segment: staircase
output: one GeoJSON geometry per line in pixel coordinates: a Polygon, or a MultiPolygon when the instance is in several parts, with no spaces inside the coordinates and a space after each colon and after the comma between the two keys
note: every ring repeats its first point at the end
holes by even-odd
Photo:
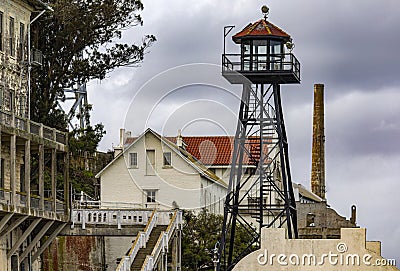
{"type": "Polygon", "coordinates": [[[167,225],[161,225],[163,226],[158,226],[154,227],[151,233],[148,241],[145,248],[141,248],[135,258],[131,266],[131,271],[137,271],[141,270],[142,267],[147,255],[151,255],[152,252],[159,238],[161,233],[167,229],[167,225]]]}

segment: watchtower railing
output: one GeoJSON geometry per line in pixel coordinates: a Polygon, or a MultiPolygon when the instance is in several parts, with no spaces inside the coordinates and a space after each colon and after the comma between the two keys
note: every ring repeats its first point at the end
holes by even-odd
{"type": "Polygon", "coordinates": [[[300,80],[300,63],[295,56],[291,53],[286,53],[282,54],[254,54],[250,55],[234,54],[222,54],[222,72],[231,72],[236,71],[241,73],[252,72],[268,72],[273,73],[288,72],[292,72],[300,80]]]}

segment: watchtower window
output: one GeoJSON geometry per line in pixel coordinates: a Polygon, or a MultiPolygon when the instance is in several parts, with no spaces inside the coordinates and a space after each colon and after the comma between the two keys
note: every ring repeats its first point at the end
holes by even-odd
{"type": "Polygon", "coordinates": [[[263,70],[267,70],[267,64],[268,50],[267,52],[268,44],[267,46],[268,41],[266,40],[254,40],[253,43],[253,70],[257,70],[258,71],[263,70]]]}
{"type": "Polygon", "coordinates": [[[282,50],[282,43],[279,41],[270,40],[270,70],[281,70],[282,68],[282,55],[283,57],[282,50]]]}
{"type": "Polygon", "coordinates": [[[256,39],[252,40],[242,40],[241,47],[241,55],[242,71],[255,71],[278,70],[283,70],[282,62],[284,55],[283,42],[279,40],[267,39],[256,39]]]}
{"type": "Polygon", "coordinates": [[[251,70],[250,69],[251,57],[251,44],[249,40],[245,41],[243,41],[242,46],[242,70],[247,71],[251,70]]]}

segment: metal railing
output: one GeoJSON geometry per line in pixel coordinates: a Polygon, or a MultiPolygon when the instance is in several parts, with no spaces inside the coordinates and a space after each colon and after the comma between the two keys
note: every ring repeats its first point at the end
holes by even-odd
{"type": "Polygon", "coordinates": [[[31,133],[52,141],[62,144],[67,145],[67,133],[56,130],[58,129],[51,128],[35,122],[23,117],[17,116],[11,112],[0,110],[0,123],[23,131],[31,133]]]}
{"type": "Polygon", "coordinates": [[[163,255],[168,252],[168,248],[169,240],[171,240],[172,236],[176,229],[180,228],[183,222],[182,217],[182,212],[176,211],[171,219],[166,231],[161,233],[155,246],[152,251],[151,255],[147,255],[145,260],[142,266],[141,271],[153,271],[161,255],[163,255]]]}
{"type": "Polygon", "coordinates": [[[72,209],[71,216],[72,228],[76,225],[81,225],[82,229],[86,229],[86,225],[99,226],[117,226],[119,230],[125,225],[146,225],[153,210],[135,210],[101,209],[72,209]]]}
{"type": "Polygon", "coordinates": [[[144,231],[140,231],[137,236],[133,245],[128,253],[128,255],[123,258],[117,267],[116,271],[129,271],[131,270],[131,266],[137,254],[141,248],[145,247],[150,237],[150,235],[152,231],[156,224],[158,215],[155,209],[152,213],[144,231]]]}
{"type": "Polygon", "coordinates": [[[300,63],[295,56],[291,53],[286,53],[282,54],[255,54],[251,55],[231,54],[222,54],[222,72],[231,72],[235,71],[240,72],[269,72],[273,73],[286,72],[291,72],[300,80],[300,63]]]}

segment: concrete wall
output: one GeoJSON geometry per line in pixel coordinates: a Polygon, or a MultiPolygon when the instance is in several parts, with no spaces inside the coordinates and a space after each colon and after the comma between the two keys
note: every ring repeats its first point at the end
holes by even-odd
{"type": "Polygon", "coordinates": [[[387,265],[381,266],[386,262],[381,256],[380,242],[366,242],[366,229],[341,229],[341,239],[330,240],[304,239],[288,240],[285,236],[285,229],[280,229],[263,229],[261,240],[261,248],[245,257],[235,266],[234,271],[250,270],[254,271],[261,270],[288,270],[292,271],[301,270],[311,271],[318,270],[330,271],[345,270],[362,271],[371,270],[375,271],[388,270],[398,270],[396,267],[387,265]]]}

